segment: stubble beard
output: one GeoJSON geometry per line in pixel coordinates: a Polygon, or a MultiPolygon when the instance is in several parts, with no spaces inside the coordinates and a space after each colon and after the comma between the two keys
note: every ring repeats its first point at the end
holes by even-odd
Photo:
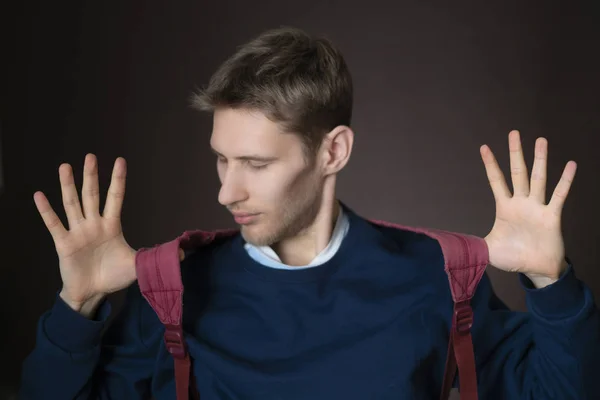
{"type": "Polygon", "coordinates": [[[314,222],[320,210],[322,202],[322,186],[315,180],[308,188],[299,190],[295,193],[287,197],[285,201],[276,212],[267,216],[268,221],[260,221],[259,225],[255,227],[251,226],[242,226],[241,233],[245,241],[256,246],[271,246],[285,239],[293,237],[299,234],[311,226],[314,222]]]}

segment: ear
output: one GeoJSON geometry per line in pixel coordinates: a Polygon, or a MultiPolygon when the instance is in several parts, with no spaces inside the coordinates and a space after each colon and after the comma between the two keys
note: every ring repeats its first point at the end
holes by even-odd
{"type": "Polygon", "coordinates": [[[354,138],[354,132],[347,126],[340,125],[325,135],[319,152],[320,154],[321,166],[325,175],[330,175],[339,172],[348,162],[351,154],[354,138]]]}

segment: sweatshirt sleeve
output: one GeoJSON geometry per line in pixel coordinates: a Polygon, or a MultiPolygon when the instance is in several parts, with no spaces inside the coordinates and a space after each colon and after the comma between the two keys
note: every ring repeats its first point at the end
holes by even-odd
{"type": "Polygon", "coordinates": [[[600,399],[600,386],[598,382],[600,363],[600,313],[590,289],[576,277],[572,264],[569,260],[569,267],[558,281],[544,288],[537,289],[525,275],[519,275],[520,284],[526,292],[526,301],[528,309],[526,313],[511,311],[495,296],[487,275],[482,280],[473,301],[475,320],[473,331],[473,339],[478,369],[478,382],[481,398],[586,400],[591,399],[600,399]]]}
{"type": "Polygon", "coordinates": [[[131,287],[128,291],[123,309],[111,324],[107,326],[111,310],[111,304],[107,299],[101,304],[94,319],[89,319],[74,311],[58,295],[52,308],[38,320],[35,347],[23,363],[19,399],[32,400],[52,398],[70,400],[95,399],[140,399],[149,397],[153,358],[149,348],[141,341],[139,333],[139,301],[135,288],[131,287]]]}

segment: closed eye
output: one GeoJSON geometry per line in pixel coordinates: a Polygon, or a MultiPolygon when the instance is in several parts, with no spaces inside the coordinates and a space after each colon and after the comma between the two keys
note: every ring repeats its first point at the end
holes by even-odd
{"type": "Polygon", "coordinates": [[[270,163],[261,163],[253,162],[249,161],[248,164],[250,167],[251,168],[255,170],[261,170],[266,168],[269,164],[270,163]]]}
{"type": "MultiPolygon", "coordinates": [[[[261,170],[266,168],[273,162],[277,160],[277,157],[268,157],[256,155],[249,155],[245,156],[234,157],[235,160],[241,162],[245,165],[249,167],[253,170],[261,170]]],[[[216,149],[210,148],[216,156],[218,164],[225,164],[228,162],[227,158],[220,153],[215,150],[216,149]]]]}

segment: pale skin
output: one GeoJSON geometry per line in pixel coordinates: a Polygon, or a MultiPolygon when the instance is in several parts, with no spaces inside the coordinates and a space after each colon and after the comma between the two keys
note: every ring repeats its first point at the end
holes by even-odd
{"type": "Polygon", "coordinates": [[[95,155],[89,154],[85,157],[81,204],[74,182],[72,167],[68,164],[62,164],[59,168],[59,173],[63,203],[68,223],[69,230],[66,229],[42,192],[35,192],[34,199],[36,206],[53,239],[59,259],[59,266],[63,284],[60,295],[70,307],[86,316],[91,316],[105,295],[123,289],[135,281],[135,250],[130,247],[124,238],[121,225],[121,210],[125,191],[126,161],[119,157],[115,162],[103,214],[99,212],[98,164],[95,155]]]}
{"type": "MultiPolygon", "coordinates": [[[[303,265],[311,261],[329,242],[339,205],[335,196],[335,175],[348,163],[353,143],[353,132],[349,127],[339,126],[327,134],[312,164],[304,164],[302,145],[296,135],[282,135],[276,125],[260,114],[231,110],[216,111],[211,145],[218,154],[217,169],[222,186],[219,195],[219,202],[233,212],[244,211],[259,214],[255,222],[242,228],[243,235],[250,241],[273,240],[269,243],[285,264],[303,265]],[[256,169],[256,155],[268,166],[256,169]],[[282,204],[294,209],[282,212],[282,204]],[[311,218],[307,223],[306,216],[310,211],[311,218]]],[[[68,224],[66,229],[42,192],[34,193],[35,204],[55,243],[63,285],[60,295],[69,306],[87,317],[91,317],[104,297],[128,286],[136,280],[135,263],[136,252],[124,238],[121,223],[121,215],[126,183],[126,160],[120,157],[115,162],[103,212],[99,212],[98,162],[93,153],[85,157],[81,202],[74,183],[72,168],[69,164],[62,164],[59,169],[62,198],[68,224]]],[[[496,201],[496,220],[492,229],[485,239],[489,249],[491,264],[501,270],[526,273],[538,288],[554,282],[566,268],[560,225],[561,210],[575,172],[575,163],[568,164],[549,204],[544,205],[547,147],[546,139],[538,138],[532,181],[529,185],[518,133],[510,132],[511,165],[515,194],[511,196],[493,155],[487,146],[481,146],[481,153],[496,201]]]]}
{"type": "Polygon", "coordinates": [[[253,222],[240,227],[246,241],[260,245],[270,245],[285,264],[292,265],[304,265],[309,263],[329,242],[339,207],[335,197],[335,182],[337,173],[346,165],[350,156],[353,142],[353,131],[345,126],[338,126],[326,135],[311,164],[307,161],[302,143],[297,135],[282,133],[279,127],[260,113],[233,109],[219,109],[214,114],[213,128],[210,144],[217,156],[216,163],[221,186],[217,200],[232,213],[243,212],[258,214],[253,222]]]}
{"type": "Polygon", "coordinates": [[[503,175],[489,147],[483,144],[480,149],[481,155],[496,203],[496,217],[492,228],[485,238],[489,252],[490,264],[499,269],[511,272],[521,272],[530,278],[537,288],[544,287],[558,280],[567,267],[564,244],[561,228],[561,218],[563,207],[575,175],[577,164],[573,161],[568,161],[550,200],[547,204],[545,200],[547,173],[548,141],[542,137],[536,139],[533,167],[530,180],[524,159],[519,132],[515,130],[509,133],[510,167],[514,193],[511,195],[503,175]]]}

